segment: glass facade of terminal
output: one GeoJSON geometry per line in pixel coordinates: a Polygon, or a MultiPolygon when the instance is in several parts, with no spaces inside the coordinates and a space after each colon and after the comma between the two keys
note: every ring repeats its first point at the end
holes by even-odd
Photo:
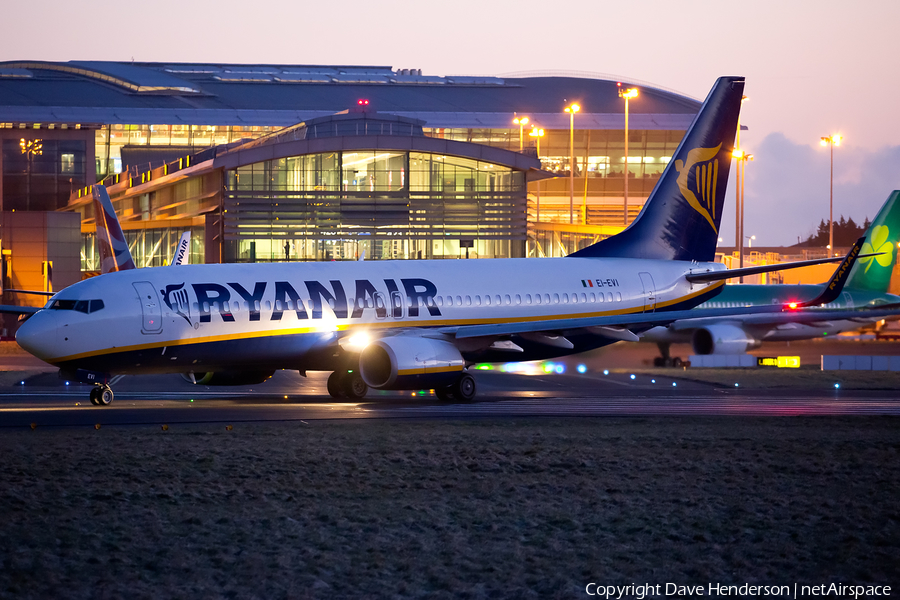
{"type": "MultiPolygon", "coordinates": [[[[144,125],[117,124],[104,126],[96,131],[95,153],[98,177],[122,171],[121,151],[124,146],[168,146],[191,147],[198,151],[211,146],[228,143],[241,139],[254,139],[280,129],[276,126],[144,125]]],[[[594,130],[576,129],[574,133],[576,176],[580,177],[585,172],[589,178],[622,179],[624,170],[624,130],[594,130]]],[[[683,137],[684,131],[646,130],[630,130],[629,135],[629,149],[628,170],[631,178],[638,180],[658,178],[683,137]]],[[[430,128],[425,127],[425,136],[476,143],[514,151],[519,150],[519,129],[430,128]]],[[[570,165],[570,143],[568,130],[546,130],[540,141],[540,156],[544,170],[568,176],[570,165]]],[[[529,136],[526,129],[523,146],[530,152],[537,152],[535,138],[529,136]]],[[[617,190],[615,185],[603,190],[605,195],[615,195],[617,190]]]]}
{"type": "Polygon", "coordinates": [[[246,165],[225,173],[224,221],[224,262],[256,262],[294,260],[327,260],[441,258],[477,257],[524,257],[526,232],[526,198],[524,173],[511,168],[465,158],[426,153],[383,150],[361,151],[357,150],[296,156],[246,165]]]}
{"type": "MultiPolygon", "coordinates": [[[[122,172],[125,166],[122,162],[122,148],[139,146],[163,147],[167,146],[189,148],[198,151],[215,145],[226,144],[242,139],[254,139],[281,128],[276,126],[230,126],[171,124],[140,125],[115,124],[103,126],[96,131],[95,142],[96,172],[98,180],[111,174],[122,172]]],[[[133,165],[139,167],[143,165],[133,165]]]]}
{"type": "Polygon", "coordinates": [[[24,132],[19,139],[2,139],[2,169],[3,211],[51,211],[66,206],[72,190],[83,186],[88,179],[86,175],[86,141],[76,139],[52,139],[52,132],[30,132],[24,132]]]}

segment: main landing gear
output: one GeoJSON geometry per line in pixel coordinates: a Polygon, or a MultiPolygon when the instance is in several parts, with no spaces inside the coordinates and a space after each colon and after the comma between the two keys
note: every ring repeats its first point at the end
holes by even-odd
{"type": "Polygon", "coordinates": [[[350,371],[346,370],[335,370],[329,377],[327,383],[327,389],[329,394],[336,399],[360,399],[364,397],[368,391],[368,387],[357,370],[350,371]]]}
{"type": "Polygon", "coordinates": [[[681,368],[683,363],[682,359],[679,357],[670,357],[670,344],[661,342],[657,344],[660,351],[661,356],[658,357],[654,357],[653,362],[654,367],[667,367],[681,368]]]}
{"type": "Polygon", "coordinates": [[[114,395],[112,390],[108,384],[97,384],[92,389],[90,393],[90,399],[92,404],[97,405],[107,406],[113,402],[114,395]]]}
{"type": "Polygon", "coordinates": [[[468,373],[463,372],[454,382],[448,386],[434,388],[435,394],[440,400],[445,401],[455,400],[468,402],[474,399],[476,395],[476,386],[474,378],[468,373]]]}

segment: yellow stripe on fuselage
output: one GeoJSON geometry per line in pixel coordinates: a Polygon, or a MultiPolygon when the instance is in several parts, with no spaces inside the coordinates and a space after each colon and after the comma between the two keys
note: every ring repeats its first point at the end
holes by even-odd
{"type": "MultiPolygon", "coordinates": [[[[320,321],[315,325],[306,327],[253,331],[193,338],[177,339],[97,350],[44,360],[53,364],[108,354],[139,351],[157,348],[198,345],[210,343],[280,336],[346,331],[357,329],[373,330],[394,329],[402,329],[412,327],[438,327],[520,323],[577,318],[586,318],[646,313],[641,306],[615,310],[584,313],[575,313],[533,316],[516,318],[496,318],[433,320],[404,320],[336,324],[330,328],[323,326],[320,321]]],[[[720,281],[698,291],[668,301],[656,303],[656,310],[684,302],[713,290],[724,285],[725,281],[720,281]]]]}

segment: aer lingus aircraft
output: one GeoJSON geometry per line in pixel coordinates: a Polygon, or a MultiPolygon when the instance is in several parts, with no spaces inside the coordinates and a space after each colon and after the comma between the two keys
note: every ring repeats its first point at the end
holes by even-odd
{"type": "MultiPolygon", "coordinates": [[[[680,319],[666,326],[654,327],[641,335],[641,340],[658,344],[661,354],[655,361],[657,366],[679,366],[682,359],[670,356],[670,344],[675,343],[690,343],[695,354],[739,354],[758,347],[765,341],[794,341],[826,336],[857,329],[884,317],[883,312],[870,310],[900,303],[900,296],[888,293],[900,238],[900,191],[893,191],[866,232],[867,241],[860,250],[866,254],[852,268],[842,293],[830,303],[818,309],[782,313],[735,315],[725,317],[680,319]],[[831,309],[862,309],[847,317],[835,317],[831,309]]],[[[821,285],[760,285],[727,285],[721,294],[699,306],[697,310],[720,307],[749,307],[808,302],[820,293],[821,285]]]]}
{"type": "MultiPolygon", "coordinates": [[[[59,369],[63,377],[96,384],[90,395],[94,404],[109,404],[114,396],[107,382],[115,374],[179,372],[211,385],[265,382],[277,369],[333,371],[327,386],[333,396],[361,398],[368,389],[434,389],[439,396],[469,399],[475,396],[475,381],[465,368],[473,362],[541,359],[585,351],[619,340],[637,340],[637,334],[651,326],[670,323],[720,292],[727,277],[785,268],[781,266],[726,271],[725,266],[713,261],[744,82],[743,78],[719,78],[639,216],[626,231],[563,258],[438,261],[373,261],[260,264],[215,264],[135,269],[123,240],[113,242],[109,254],[122,268],[75,284],[55,294],[45,307],[26,320],[16,334],[20,346],[59,369]]],[[[709,309],[705,316],[734,314],[735,309],[709,309]]],[[[782,307],[760,307],[760,312],[781,311],[782,307]]]]}

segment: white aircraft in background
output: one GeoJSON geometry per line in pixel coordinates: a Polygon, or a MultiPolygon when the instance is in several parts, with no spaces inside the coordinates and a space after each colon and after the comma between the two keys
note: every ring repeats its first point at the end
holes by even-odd
{"type": "MultiPolygon", "coordinates": [[[[135,269],[123,238],[114,234],[105,255],[118,268],[60,291],[18,329],[17,342],[32,354],[60,368],[61,377],[96,384],[90,395],[95,404],[110,404],[114,395],[107,382],[116,374],[181,372],[209,384],[255,384],[266,380],[278,369],[333,371],[327,388],[334,397],[361,398],[368,389],[433,389],[440,398],[472,399],[476,383],[465,367],[475,362],[543,359],[580,352],[621,340],[637,341],[640,331],[688,316],[688,310],[719,294],[726,278],[781,269],[786,265],[730,270],[713,261],[744,82],[743,78],[719,78],[639,216],[626,231],[562,258],[247,264],[207,264],[135,269]]],[[[725,315],[748,311],[744,308],[691,311],[690,317],[725,315]]],[[[781,311],[782,307],[759,307],[760,312],[781,311]]],[[[794,262],[798,266],[835,260],[794,262]]],[[[102,186],[94,186],[95,194],[106,196],[102,186]]]]}

